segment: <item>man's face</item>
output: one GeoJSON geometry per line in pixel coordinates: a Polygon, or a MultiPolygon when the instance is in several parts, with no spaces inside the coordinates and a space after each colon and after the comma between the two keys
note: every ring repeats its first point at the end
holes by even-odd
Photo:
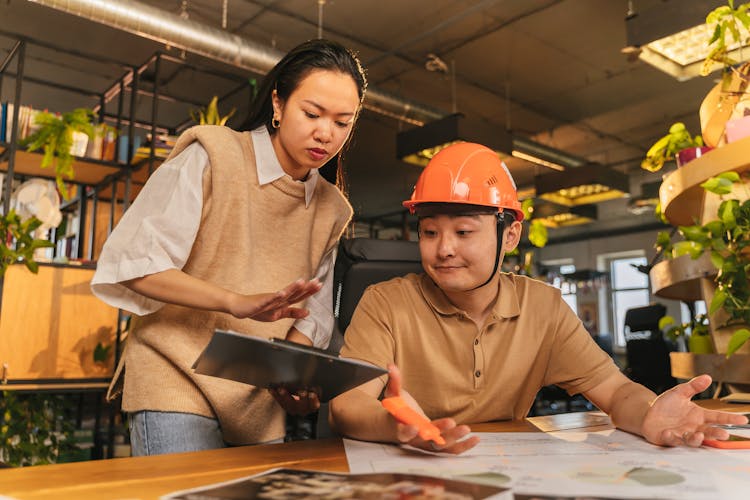
{"type": "Polygon", "coordinates": [[[481,285],[488,279],[494,268],[497,241],[496,216],[487,214],[479,215],[439,215],[421,218],[419,243],[422,262],[425,271],[441,289],[447,292],[458,292],[471,290],[481,285]]]}

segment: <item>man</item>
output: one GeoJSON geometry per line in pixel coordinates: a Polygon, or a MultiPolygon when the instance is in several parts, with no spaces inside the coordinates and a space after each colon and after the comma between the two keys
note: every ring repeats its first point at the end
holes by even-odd
{"type": "Polygon", "coordinates": [[[412,197],[403,204],[419,217],[419,246],[425,274],[413,274],[370,287],[363,295],[347,331],[341,355],[389,367],[389,375],[342,394],[331,402],[330,424],[344,435],[363,440],[404,443],[430,450],[439,447],[418,437],[416,427],[399,423],[379,404],[378,397],[399,395],[440,429],[446,444],[440,450],[458,454],[477,445],[479,437],[465,438],[470,431],[466,423],[525,418],[540,387],[555,383],[572,394],[581,393],[610,416],[617,427],[641,435],[654,444],[700,446],[704,438],[728,439],[727,432],[711,424],[746,424],[745,416],[704,410],[689,400],[712,382],[705,374],[659,395],[627,379],[594,341],[555,288],[526,277],[497,272],[505,252],[514,250],[521,236],[523,215],[512,178],[495,152],[479,144],[459,143],[439,152],[421,174],[412,197]]]}

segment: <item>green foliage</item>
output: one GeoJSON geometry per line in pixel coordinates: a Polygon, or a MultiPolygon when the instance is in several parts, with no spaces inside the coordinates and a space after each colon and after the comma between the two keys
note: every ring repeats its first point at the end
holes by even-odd
{"type": "Polygon", "coordinates": [[[197,123],[201,125],[217,125],[224,126],[228,120],[230,118],[235,114],[236,110],[234,107],[226,116],[221,116],[218,107],[218,96],[214,96],[206,108],[198,110],[197,114],[193,111],[190,112],[191,118],[197,123]]]}
{"type": "Polygon", "coordinates": [[[65,113],[59,117],[45,111],[36,116],[35,122],[41,127],[20,143],[31,151],[42,148],[44,153],[42,159],[41,167],[45,168],[53,166],[55,171],[56,181],[60,191],[65,198],[67,191],[64,186],[64,178],[73,179],[74,175],[73,163],[74,157],[69,153],[73,142],[73,132],[85,132],[91,139],[96,134],[92,123],[94,116],[92,110],[85,108],[78,108],[70,112],[65,113]]]}
{"type": "Polygon", "coordinates": [[[32,216],[23,222],[15,211],[11,209],[8,214],[0,216],[0,250],[0,277],[4,276],[8,266],[15,263],[24,263],[31,272],[37,273],[38,265],[33,258],[34,251],[38,248],[50,247],[54,244],[48,241],[34,238],[33,233],[42,223],[38,218],[32,216]],[[9,236],[14,241],[16,245],[6,245],[9,236]]]}
{"type": "Polygon", "coordinates": [[[548,238],[548,231],[541,221],[533,218],[533,207],[534,201],[532,198],[528,198],[522,201],[521,207],[524,214],[524,218],[529,221],[528,237],[531,244],[539,248],[543,247],[547,244],[548,238]]]}
{"type": "MultiPolygon", "coordinates": [[[[722,309],[729,317],[725,324],[720,326],[750,325],[750,287],[747,282],[750,271],[750,197],[741,203],[738,199],[723,199],[724,195],[731,193],[733,184],[742,180],[736,172],[727,172],[708,180],[702,184],[703,188],[722,197],[717,213],[718,219],[711,221],[704,225],[682,226],[678,229],[685,239],[685,252],[696,258],[705,252],[709,253],[712,262],[718,271],[715,279],[716,289],[708,311],[712,314],[722,309]]],[[[734,332],[729,344],[728,357],[747,341],[750,336],[744,328],[734,332]]]]}
{"type": "MultiPolygon", "coordinates": [[[[711,49],[702,66],[700,73],[704,77],[710,73],[714,63],[722,64],[726,69],[740,63],[729,56],[729,48],[734,42],[743,44],[748,41],[742,39],[741,28],[747,30],[750,26],[750,17],[747,12],[750,4],[746,3],[734,8],[734,0],[728,0],[727,5],[716,8],[707,15],[706,24],[714,26],[708,44],[711,49]]],[[[732,75],[728,71],[725,75],[732,75]]]]}
{"type": "Polygon", "coordinates": [[[683,122],[676,122],[669,128],[669,133],[655,142],[647,152],[645,159],[641,162],[641,167],[646,170],[653,172],[660,170],[667,161],[672,160],[679,151],[692,147],[703,147],[703,141],[701,135],[692,136],[685,126],[683,122]]]}
{"type": "Polygon", "coordinates": [[[661,252],[665,259],[670,259],[673,257],[673,245],[671,241],[671,233],[666,231],[662,231],[657,234],[656,242],[654,246],[657,251],[661,252]]]}
{"type": "Polygon", "coordinates": [[[0,459],[13,466],[21,466],[54,463],[61,452],[74,448],[70,438],[73,432],[72,418],[64,418],[69,409],[64,396],[39,393],[26,394],[13,391],[4,391],[0,399],[0,459]]]}
{"type": "Polygon", "coordinates": [[[687,323],[675,324],[675,319],[671,316],[665,316],[660,319],[658,325],[660,330],[664,331],[665,335],[672,340],[675,340],[679,337],[686,337],[692,335],[701,336],[705,336],[709,335],[708,316],[704,314],[698,314],[687,323]],[[675,325],[668,328],[671,325],[675,325]]]}

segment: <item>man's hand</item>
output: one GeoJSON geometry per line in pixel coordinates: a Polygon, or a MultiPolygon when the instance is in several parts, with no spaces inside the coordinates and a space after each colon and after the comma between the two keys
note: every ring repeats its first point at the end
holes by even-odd
{"type": "MultiPolygon", "coordinates": [[[[446,441],[445,445],[438,445],[432,441],[425,441],[418,436],[419,429],[415,426],[401,423],[396,420],[396,437],[398,441],[419,448],[432,451],[438,451],[448,453],[459,454],[472,448],[480,441],[479,437],[475,436],[461,440],[472,431],[466,424],[457,426],[454,420],[449,418],[442,418],[430,422],[441,430],[441,435],[446,441]]],[[[388,365],[389,380],[384,393],[385,397],[399,396],[413,409],[421,415],[426,416],[413,397],[401,389],[401,377],[400,370],[394,365],[388,365]]]]}
{"type": "Polygon", "coordinates": [[[292,318],[297,319],[306,317],[310,313],[307,309],[291,306],[301,301],[316,293],[321,289],[322,285],[317,279],[307,281],[299,279],[278,292],[247,295],[236,295],[230,304],[229,311],[232,315],[238,318],[249,318],[259,321],[270,322],[285,318],[292,318]]]}
{"type": "Polygon", "coordinates": [[[704,409],[692,402],[691,398],[706,389],[711,383],[711,377],[707,375],[701,375],[662,393],[652,403],[644,417],[642,428],[642,435],[651,443],[664,446],[681,446],[700,447],[704,439],[727,440],[730,434],[725,430],[714,426],[716,424],[732,424],[739,425],[748,423],[748,419],[743,415],[704,409]]]}

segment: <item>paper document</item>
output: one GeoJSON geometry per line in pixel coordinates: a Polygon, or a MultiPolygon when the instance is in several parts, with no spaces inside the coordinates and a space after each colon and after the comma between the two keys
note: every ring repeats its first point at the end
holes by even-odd
{"type": "Polygon", "coordinates": [[[356,473],[398,471],[405,473],[424,474],[510,487],[516,495],[547,495],[554,498],[583,497],[622,499],[658,498],[687,500],[726,499],[734,500],[745,499],[750,488],[750,450],[721,450],[710,448],[665,448],[652,445],[641,438],[621,431],[611,430],[596,432],[474,433],[482,439],[475,448],[459,456],[426,452],[408,447],[344,440],[349,469],[356,473]]]}

